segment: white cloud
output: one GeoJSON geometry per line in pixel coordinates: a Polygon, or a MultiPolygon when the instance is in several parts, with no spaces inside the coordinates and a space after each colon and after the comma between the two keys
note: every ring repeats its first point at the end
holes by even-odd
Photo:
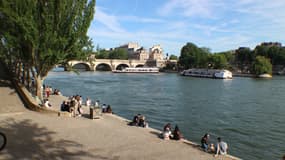
{"type": "Polygon", "coordinates": [[[215,12],[216,12],[215,8],[224,6],[224,4],[222,1],[218,0],[214,2],[210,0],[170,0],[157,10],[158,14],[163,15],[169,15],[176,12],[181,13],[179,14],[188,17],[194,17],[192,16],[208,18],[213,17],[215,12]]]}
{"type": "Polygon", "coordinates": [[[150,18],[140,17],[131,15],[129,16],[117,16],[119,17],[121,21],[129,21],[133,22],[146,23],[161,23],[165,22],[164,20],[155,18],[150,18]]]}
{"type": "Polygon", "coordinates": [[[97,6],[96,11],[94,18],[96,22],[97,21],[101,23],[107,27],[109,29],[116,32],[124,32],[124,30],[121,26],[116,16],[110,15],[104,12],[102,8],[98,7],[97,6]]]}
{"type": "Polygon", "coordinates": [[[285,0],[268,1],[262,0],[257,1],[253,0],[226,1],[220,0],[169,0],[161,7],[157,8],[157,12],[161,15],[160,17],[154,14],[144,14],[150,17],[141,17],[132,12],[121,13],[114,15],[110,14],[111,8],[97,8],[96,14],[94,19],[96,23],[93,23],[87,34],[92,37],[95,43],[108,47],[115,47],[121,44],[133,41],[137,42],[147,48],[155,44],[162,44],[165,52],[179,54],[181,47],[188,42],[192,42],[200,46],[210,47],[214,52],[235,49],[241,46],[253,47],[263,41],[279,41],[284,43],[285,23],[285,13],[283,10],[285,7],[285,0]],[[181,15],[185,16],[185,20],[181,20],[181,15]]]}

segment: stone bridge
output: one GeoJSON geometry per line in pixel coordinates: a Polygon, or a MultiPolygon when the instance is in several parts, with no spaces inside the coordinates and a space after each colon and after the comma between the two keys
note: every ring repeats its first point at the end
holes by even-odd
{"type": "Polygon", "coordinates": [[[69,61],[69,65],[77,69],[81,69],[93,71],[98,70],[105,70],[109,71],[114,70],[118,70],[127,67],[141,67],[145,65],[147,61],[145,60],[129,60],[111,59],[97,59],[91,63],[87,61],[76,61],[78,60],[69,61]]]}

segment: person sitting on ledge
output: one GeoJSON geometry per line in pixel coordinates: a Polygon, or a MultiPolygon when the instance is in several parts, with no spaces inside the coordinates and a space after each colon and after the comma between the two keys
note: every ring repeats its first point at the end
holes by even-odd
{"type": "Polygon", "coordinates": [[[207,150],[211,153],[215,153],[216,150],[214,145],[215,144],[211,143],[209,149],[207,150]]]}
{"type": "Polygon", "coordinates": [[[44,102],[44,106],[48,108],[49,108],[53,105],[50,104],[48,99],[45,99],[44,102]]]}
{"type": "Polygon", "coordinates": [[[110,105],[108,105],[106,109],[106,113],[112,113],[112,110],[110,105]]]}
{"type": "Polygon", "coordinates": [[[145,119],[145,116],[140,116],[139,119],[138,126],[147,128],[148,126],[148,124],[145,119]]]}
{"type": "Polygon", "coordinates": [[[219,155],[217,154],[226,155],[227,154],[228,146],[226,142],[222,141],[220,137],[217,138],[218,142],[216,146],[216,153],[215,157],[219,155]]]}
{"type": "Polygon", "coordinates": [[[67,100],[63,101],[63,103],[61,105],[61,111],[65,111],[69,112],[69,104],[67,100]]]}
{"type": "Polygon", "coordinates": [[[142,116],[139,114],[138,114],[133,117],[133,121],[129,123],[129,125],[136,126],[137,126],[139,122],[139,118],[142,116]]]}
{"type": "Polygon", "coordinates": [[[102,107],[102,113],[106,113],[106,106],[107,108],[106,104],[103,104],[102,107]]]}
{"type": "Polygon", "coordinates": [[[206,153],[208,150],[208,143],[210,136],[207,132],[202,138],[201,141],[201,147],[206,153]]]}
{"type": "Polygon", "coordinates": [[[55,89],[53,94],[56,95],[61,95],[61,92],[57,89],[55,89]]]}
{"type": "Polygon", "coordinates": [[[172,133],[171,132],[171,124],[169,123],[167,123],[164,127],[163,131],[162,136],[164,140],[168,140],[173,137],[172,133]]]}
{"type": "Polygon", "coordinates": [[[176,124],[174,131],[173,130],[173,135],[172,139],[177,140],[179,140],[183,138],[183,136],[180,131],[177,125],[176,124]]]}

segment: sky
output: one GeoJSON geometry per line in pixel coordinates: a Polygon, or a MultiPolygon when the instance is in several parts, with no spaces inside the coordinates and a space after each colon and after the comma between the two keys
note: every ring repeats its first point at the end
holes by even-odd
{"type": "Polygon", "coordinates": [[[97,0],[94,18],[88,31],[88,35],[92,40],[95,47],[98,45],[102,48],[113,48],[131,42],[136,42],[145,48],[149,48],[157,44],[161,45],[165,53],[177,55],[179,56],[181,49],[187,42],[191,42],[195,44],[199,47],[207,47],[211,49],[211,52],[218,52],[236,49],[239,47],[248,47],[253,48],[262,42],[280,42],[285,46],[285,0],[97,0]]]}

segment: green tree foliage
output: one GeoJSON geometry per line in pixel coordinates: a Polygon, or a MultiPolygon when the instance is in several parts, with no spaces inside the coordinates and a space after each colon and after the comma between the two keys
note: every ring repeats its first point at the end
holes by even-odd
{"type": "Polygon", "coordinates": [[[270,59],[272,64],[275,65],[284,65],[285,63],[285,48],[283,47],[278,46],[274,45],[257,45],[254,51],[257,57],[258,56],[263,56],[270,59]]]}
{"type": "Polygon", "coordinates": [[[233,63],[235,59],[234,55],[232,51],[224,51],[226,52],[221,52],[217,54],[223,54],[225,57],[228,63],[232,64],[233,63]]]}
{"type": "Polygon", "coordinates": [[[269,46],[260,45],[256,46],[256,48],[254,50],[256,56],[260,56],[269,57],[268,55],[268,51],[269,47],[267,47],[269,46]]]}
{"type": "Polygon", "coordinates": [[[271,64],[269,59],[263,56],[257,56],[253,64],[253,69],[252,67],[253,72],[255,75],[266,74],[271,74],[272,72],[272,64],[271,64]]]}
{"type": "Polygon", "coordinates": [[[97,59],[108,59],[109,57],[110,52],[104,49],[100,49],[98,50],[97,50],[96,54],[95,54],[97,59]]]}
{"type": "Polygon", "coordinates": [[[109,53],[109,57],[107,58],[112,59],[118,59],[127,60],[128,58],[128,54],[126,50],[124,49],[118,48],[120,49],[116,49],[114,50],[109,53]]]}
{"type": "Polygon", "coordinates": [[[179,65],[183,67],[184,69],[191,68],[202,68],[207,67],[207,61],[208,55],[206,51],[196,46],[195,44],[191,43],[187,43],[186,45],[182,47],[181,52],[179,59],[179,65]]]}
{"type": "Polygon", "coordinates": [[[0,3],[0,52],[2,60],[6,63],[9,69],[15,74],[15,78],[22,79],[27,79],[31,72],[36,82],[36,95],[42,99],[41,92],[42,81],[47,75],[50,70],[57,64],[64,64],[71,60],[86,57],[87,52],[93,49],[92,48],[91,41],[86,34],[93,17],[95,6],[95,0],[78,0],[74,1],[56,0],[52,1],[46,0],[17,0],[13,1],[3,0],[0,3]]]}
{"type": "Polygon", "coordinates": [[[170,55],[169,59],[172,60],[178,60],[178,57],[177,56],[172,54],[173,55],[170,55]]]}
{"type": "Polygon", "coordinates": [[[208,67],[215,69],[225,69],[227,66],[227,60],[224,54],[211,54],[213,55],[209,55],[208,58],[208,67]]]}
{"type": "Polygon", "coordinates": [[[254,57],[255,57],[253,53],[250,49],[251,48],[241,47],[240,48],[236,50],[236,60],[239,64],[243,65],[247,65],[252,63],[254,59],[254,57]]]}

